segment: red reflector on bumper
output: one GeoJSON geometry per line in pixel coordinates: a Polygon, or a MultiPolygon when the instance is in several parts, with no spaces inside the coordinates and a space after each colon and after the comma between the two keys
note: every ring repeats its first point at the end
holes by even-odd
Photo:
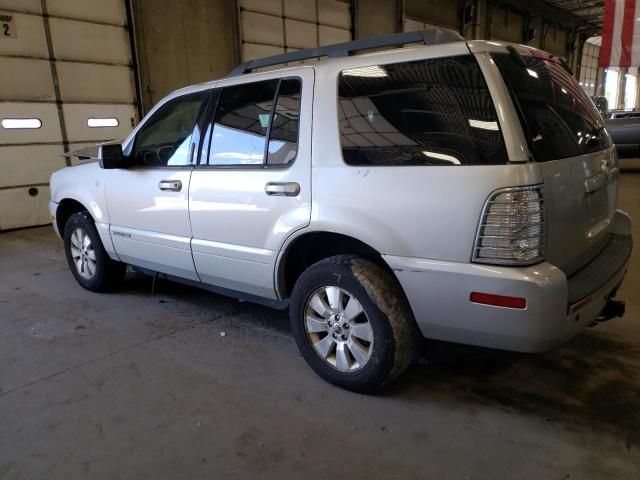
{"type": "Polygon", "coordinates": [[[526,309],[526,299],[523,298],[506,296],[484,293],[476,292],[472,292],[470,296],[470,302],[495,306],[518,309],[526,309]]]}

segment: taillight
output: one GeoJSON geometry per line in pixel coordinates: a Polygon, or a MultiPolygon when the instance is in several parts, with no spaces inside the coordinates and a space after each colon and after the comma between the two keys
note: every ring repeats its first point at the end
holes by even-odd
{"type": "Polygon", "coordinates": [[[494,192],[485,204],[480,224],[478,229],[472,258],[474,262],[515,265],[526,265],[541,262],[544,258],[545,227],[543,190],[541,185],[535,186],[502,189],[494,192]]]}

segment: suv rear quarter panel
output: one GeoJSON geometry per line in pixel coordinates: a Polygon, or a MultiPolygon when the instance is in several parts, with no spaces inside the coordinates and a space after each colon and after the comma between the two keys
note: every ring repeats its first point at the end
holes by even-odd
{"type": "Polygon", "coordinates": [[[446,45],[403,49],[391,55],[387,52],[349,58],[323,65],[317,69],[314,112],[313,161],[312,189],[313,195],[311,229],[345,234],[363,241],[382,254],[463,262],[470,261],[476,230],[485,200],[495,190],[499,188],[542,183],[540,167],[533,163],[487,166],[348,166],[342,158],[338,120],[337,93],[338,75],[342,69],[444,56],[470,54],[465,42],[446,45]]]}

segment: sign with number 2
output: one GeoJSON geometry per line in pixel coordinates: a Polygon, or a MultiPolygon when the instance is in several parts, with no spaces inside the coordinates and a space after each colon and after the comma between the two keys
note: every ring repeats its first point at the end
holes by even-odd
{"type": "Polygon", "coordinates": [[[16,33],[15,22],[15,18],[13,14],[5,13],[0,11],[0,38],[14,38],[18,35],[16,33]]]}

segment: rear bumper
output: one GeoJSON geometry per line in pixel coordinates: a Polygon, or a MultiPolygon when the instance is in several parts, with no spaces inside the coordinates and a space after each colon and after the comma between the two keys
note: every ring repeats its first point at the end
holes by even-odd
{"type": "MultiPolygon", "coordinates": [[[[547,262],[521,268],[437,261],[425,259],[390,256],[384,257],[397,276],[407,296],[419,327],[425,337],[447,341],[522,352],[542,352],[566,341],[594,321],[603,309],[609,297],[621,283],[627,268],[631,247],[631,237],[621,228],[616,228],[606,248],[582,270],[568,279],[560,269],[547,262]],[[470,302],[471,291],[525,298],[528,304],[525,309],[502,308],[470,302]],[[583,296],[576,300],[577,293],[583,296]]],[[[629,219],[625,216],[616,220],[623,223],[629,219]]]]}

